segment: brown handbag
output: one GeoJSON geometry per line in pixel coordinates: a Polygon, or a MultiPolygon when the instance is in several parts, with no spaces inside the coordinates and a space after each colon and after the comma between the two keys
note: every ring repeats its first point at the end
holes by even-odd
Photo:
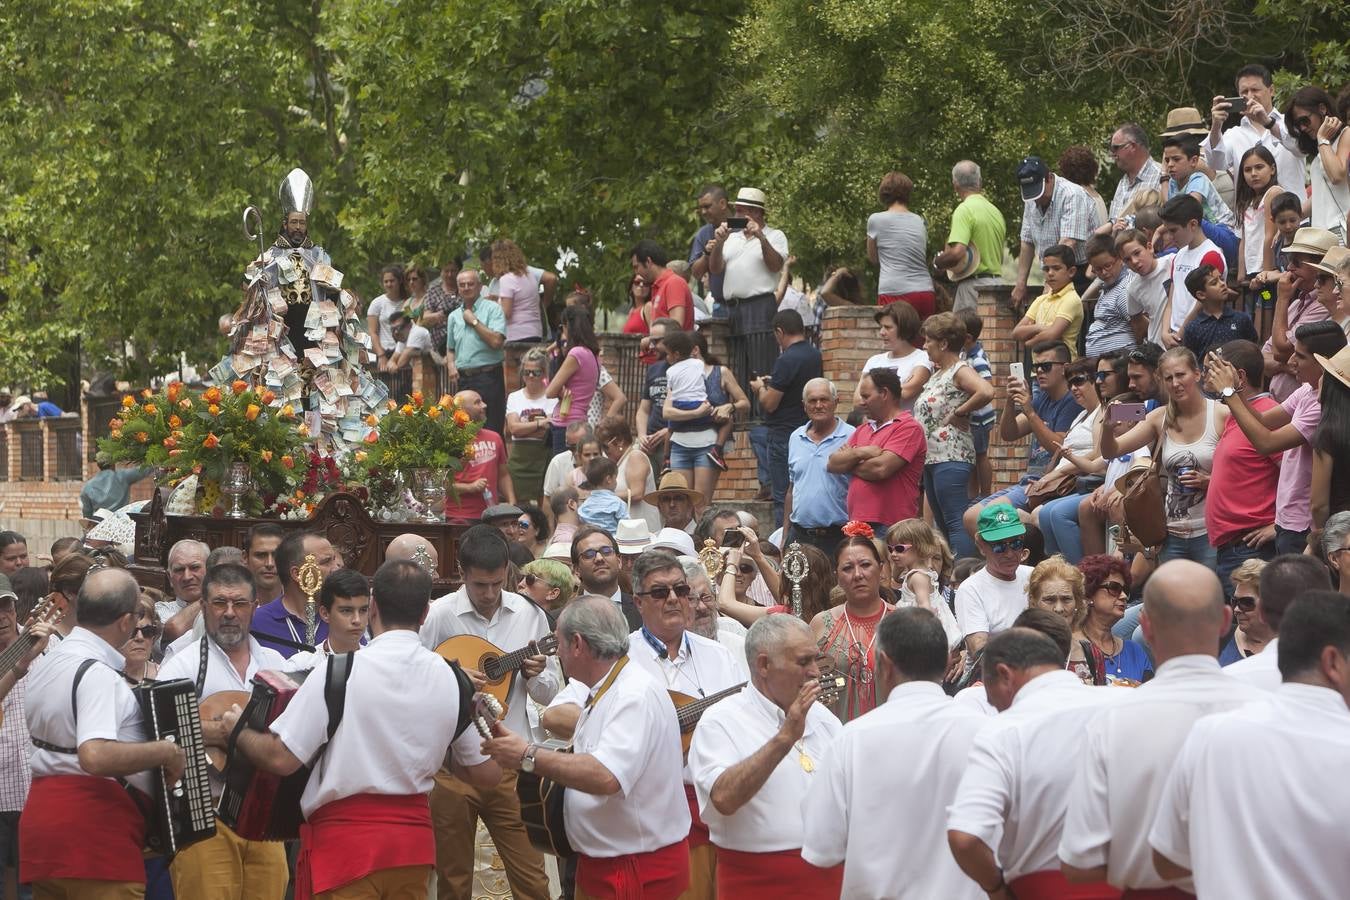
{"type": "Polygon", "coordinates": [[[1034,482],[1026,489],[1027,509],[1031,511],[1050,501],[1075,494],[1080,473],[1074,465],[1055,469],[1034,482]]]}
{"type": "Polygon", "coordinates": [[[1166,540],[1168,535],[1165,508],[1165,488],[1160,468],[1160,450],[1166,433],[1155,443],[1149,467],[1132,469],[1119,477],[1115,486],[1122,496],[1122,504],[1127,527],[1137,540],[1145,547],[1161,546],[1166,540]]]}

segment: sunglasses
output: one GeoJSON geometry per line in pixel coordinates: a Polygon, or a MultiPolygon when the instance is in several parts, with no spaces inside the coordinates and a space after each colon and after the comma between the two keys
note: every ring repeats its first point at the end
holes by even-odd
{"type": "Polygon", "coordinates": [[[543,371],[538,369],[522,369],[522,375],[525,377],[543,377],[543,371]]]}
{"type": "Polygon", "coordinates": [[[527,530],[531,527],[532,523],[530,519],[526,518],[526,519],[517,520],[514,524],[517,529],[522,530],[527,530]]]}
{"type": "Polygon", "coordinates": [[[532,588],[538,583],[539,577],[533,573],[523,573],[522,580],[527,587],[532,588]]]}
{"type": "Polygon", "coordinates": [[[691,588],[689,584],[685,583],[680,583],[673,586],[658,585],[649,591],[634,592],[640,596],[648,596],[659,601],[664,601],[669,598],[672,590],[677,598],[684,599],[688,598],[691,593],[691,588]]]}
{"type": "Polygon", "coordinates": [[[1113,373],[1110,371],[1099,371],[1094,374],[1095,381],[1099,383],[1104,383],[1113,373]]]}
{"type": "Polygon", "coordinates": [[[1082,386],[1088,384],[1090,380],[1086,374],[1079,374],[1081,375],[1076,375],[1068,379],[1068,384],[1071,386],[1082,386]]]}
{"type": "Polygon", "coordinates": [[[1034,372],[1043,374],[1052,371],[1055,366],[1066,364],[1062,362],[1057,361],[1053,362],[1041,362],[1033,363],[1032,368],[1034,372]]]}
{"type": "Polygon", "coordinates": [[[887,545],[889,552],[896,554],[902,554],[909,551],[914,545],[913,544],[899,543],[887,545]]]}
{"type": "Polygon", "coordinates": [[[1234,597],[1233,602],[1233,607],[1238,610],[1245,612],[1250,612],[1254,611],[1256,604],[1256,599],[1253,597],[1234,597]]]}
{"type": "Polygon", "coordinates": [[[162,631],[161,627],[157,625],[151,624],[150,625],[138,626],[133,629],[132,636],[133,638],[137,637],[142,638],[148,641],[152,641],[158,638],[162,631]]]}
{"type": "Polygon", "coordinates": [[[1309,115],[1303,115],[1294,119],[1294,125],[1299,129],[1304,129],[1310,126],[1312,122],[1312,117],[1309,115]]]}
{"type": "Polygon", "coordinates": [[[607,558],[615,555],[615,550],[609,546],[603,546],[596,548],[591,548],[580,552],[579,557],[588,561],[594,560],[597,555],[607,558]]]}
{"type": "Polygon", "coordinates": [[[1128,357],[1128,361],[1138,363],[1152,364],[1144,351],[1139,350],[1135,350],[1130,352],[1128,357]]]}
{"type": "Polygon", "coordinates": [[[1100,585],[1099,589],[1107,592],[1118,597],[1127,593],[1127,588],[1123,583],[1116,581],[1108,581],[1100,585]]]}
{"type": "Polygon", "coordinates": [[[1110,153],[1117,153],[1126,148],[1136,143],[1132,141],[1128,141],[1120,144],[1109,144],[1110,153]]]}
{"type": "Polygon", "coordinates": [[[1024,542],[1022,538],[1015,538],[988,544],[992,552],[997,553],[1001,553],[1013,551],[1020,551],[1024,549],[1024,542]]]}

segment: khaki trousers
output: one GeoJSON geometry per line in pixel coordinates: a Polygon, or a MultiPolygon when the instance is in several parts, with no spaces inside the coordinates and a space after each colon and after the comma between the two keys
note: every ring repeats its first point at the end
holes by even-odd
{"type": "Polygon", "coordinates": [[[83,879],[51,879],[32,883],[32,887],[34,900],[142,900],[145,896],[145,885],[131,882],[117,882],[83,879]]]}
{"type": "Polygon", "coordinates": [[[176,898],[198,900],[281,900],[284,896],[289,879],[284,843],[249,841],[238,836],[223,823],[218,821],[216,836],[194,844],[179,853],[169,867],[176,898]]]}
{"type": "Polygon", "coordinates": [[[514,900],[550,900],[550,890],[542,854],[530,844],[522,823],[514,772],[506,772],[500,784],[486,791],[471,787],[443,770],[437,773],[430,803],[436,843],[437,900],[469,900],[472,896],[477,822],[482,819],[503,862],[514,900]]]}
{"type": "Polygon", "coordinates": [[[332,891],[322,892],[316,895],[316,900],[426,900],[428,892],[428,878],[431,867],[423,865],[399,867],[380,870],[332,891]]]}

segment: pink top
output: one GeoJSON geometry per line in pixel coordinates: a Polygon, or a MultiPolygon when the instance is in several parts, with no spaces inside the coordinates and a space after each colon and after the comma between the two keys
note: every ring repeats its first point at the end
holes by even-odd
{"type": "Polygon", "coordinates": [[[521,275],[506,273],[499,278],[499,301],[512,300],[512,306],[505,337],[507,341],[517,341],[541,338],[544,334],[540,312],[540,300],[537,281],[528,273],[521,275]]]}
{"type": "Polygon", "coordinates": [[[1281,405],[1291,415],[1291,423],[1304,438],[1304,442],[1296,448],[1284,451],[1281,461],[1279,478],[1277,483],[1276,524],[1286,530],[1298,532],[1309,529],[1312,524],[1310,509],[1310,488],[1313,454],[1310,442],[1321,418],[1318,386],[1305,384],[1298,387],[1281,405]]]}
{"type": "MultiPolygon", "coordinates": [[[[1326,307],[1317,300],[1315,291],[1301,294],[1291,301],[1287,313],[1288,330],[1286,339],[1292,344],[1295,339],[1295,332],[1300,325],[1326,320],[1330,317],[1326,307]]],[[[1298,381],[1294,376],[1284,373],[1280,373],[1271,377],[1269,384],[1270,393],[1278,400],[1282,402],[1290,396],[1298,386],[1298,381]]],[[[1273,341],[1268,339],[1261,350],[1268,354],[1273,352],[1273,341]]]]}
{"type": "Polygon", "coordinates": [[[566,355],[576,360],[577,369],[566,384],[566,388],[571,391],[572,397],[571,405],[565,417],[562,416],[562,402],[557,405],[550,420],[553,425],[565,426],[575,422],[585,420],[592,398],[598,389],[599,375],[599,364],[596,355],[585,347],[577,346],[570,349],[566,355]]]}

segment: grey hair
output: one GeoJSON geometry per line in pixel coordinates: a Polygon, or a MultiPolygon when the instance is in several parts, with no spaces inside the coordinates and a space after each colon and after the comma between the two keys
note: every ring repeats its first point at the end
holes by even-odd
{"type": "Polygon", "coordinates": [[[1350,511],[1343,511],[1334,514],[1326,520],[1322,536],[1322,545],[1323,557],[1329,561],[1332,553],[1344,547],[1346,538],[1350,533],[1350,511]]]}
{"type": "Polygon", "coordinates": [[[208,558],[211,552],[210,548],[204,542],[193,539],[182,539],[175,543],[171,548],[167,558],[170,564],[179,553],[190,550],[194,550],[199,551],[204,560],[208,558]]]}
{"type": "Polygon", "coordinates": [[[626,620],[616,604],[609,598],[591,594],[575,599],[564,607],[558,619],[557,628],[560,636],[565,640],[577,635],[583,640],[597,659],[617,659],[628,651],[629,632],[626,620]]]}
{"type": "Polygon", "coordinates": [[[982,177],[980,167],[975,162],[968,160],[962,160],[954,165],[952,171],[952,182],[956,187],[967,190],[979,190],[982,185],[982,177]]]}
{"type": "Polygon", "coordinates": [[[691,581],[699,578],[712,582],[705,567],[696,558],[688,557],[679,557],[686,579],[691,581]]]}
{"type": "Polygon", "coordinates": [[[1127,139],[1136,143],[1147,151],[1150,147],[1150,139],[1148,134],[1143,127],[1133,121],[1120,126],[1117,130],[1124,135],[1127,139]]]}
{"type": "Polygon", "coordinates": [[[762,617],[753,624],[745,636],[744,650],[747,662],[752,671],[760,654],[772,655],[794,633],[810,636],[810,627],[801,619],[793,615],[771,614],[762,617]]]}
{"type": "Polygon", "coordinates": [[[745,510],[739,510],[735,513],[741,526],[750,528],[757,531],[758,529],[758,519],[751,513],[745,510]]]}
{"type": "Polygon", "coordinates": [[[673,569],[680,571],[683,575],[683,566],[673,552],[663,549],[651,549],[639,554],[632,567],[632,583],[635,591],[642,591],[646,589],[647,578],[652,574],[673,569]]]}
{"type": "Polygon", "coordinates": [[[806,393],[814,387],[822,384],[826,386],[830,394],[832,400],[838,400],[838,390],[836,385],[829,379],[822,377],[816,377],[809,380],[804,385],[802,390],[803,400],[805,397],[806,393]]]}

